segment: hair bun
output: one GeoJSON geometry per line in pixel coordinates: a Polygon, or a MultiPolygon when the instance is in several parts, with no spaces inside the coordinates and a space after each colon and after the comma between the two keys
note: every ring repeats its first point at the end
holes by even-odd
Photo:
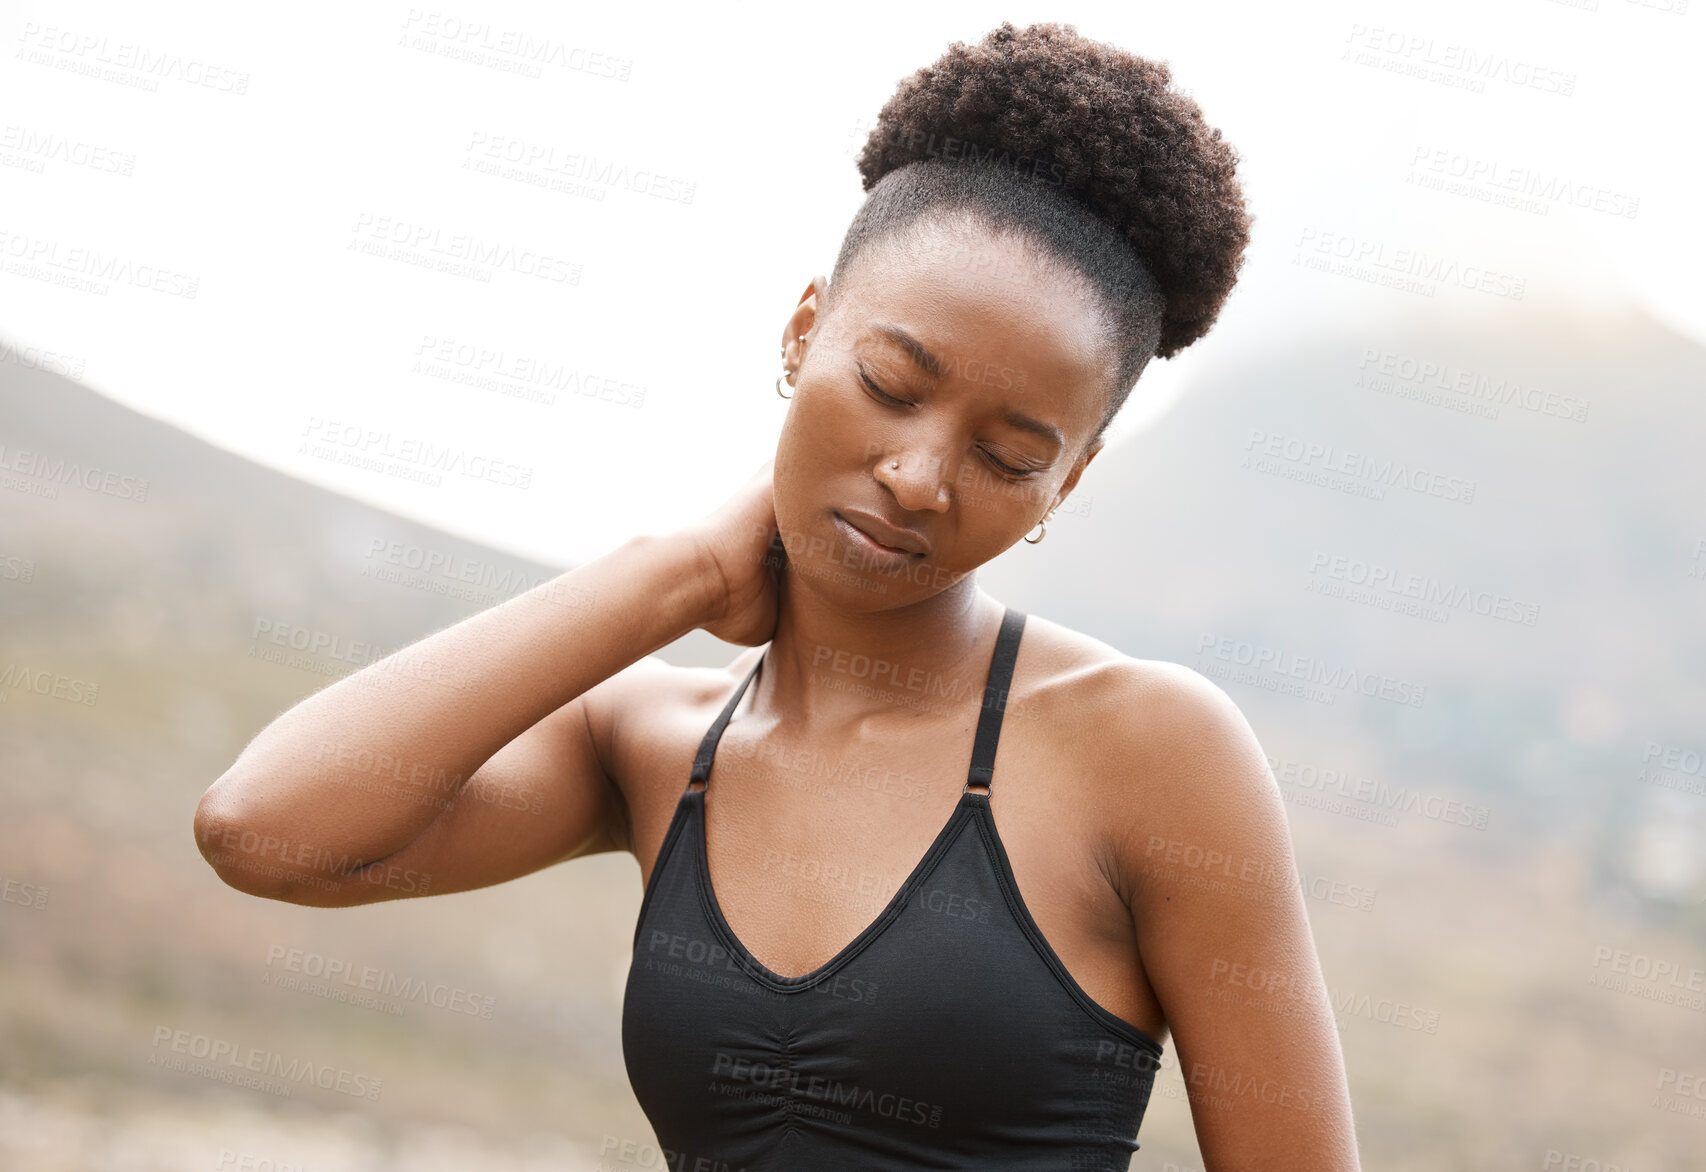
{"type": "Polygon", "coordinates": [[[1190,97],[1170,89],[1169,67],[1083,36],[1071,24],[1041,23],[1019,30],[1005,21],[974,47],[956,41],[938,61],[902,81],[883,109],[857,160],[866,193],[887,173],[925,158],[994,159],[1061,188],[1122,232],[1156,279],[1166,303],[1156,356],[1167,358],[1207,333],[1235,282],[1249,237],[1250,220],[1235,173],[1238,156],[1190,97]]]}

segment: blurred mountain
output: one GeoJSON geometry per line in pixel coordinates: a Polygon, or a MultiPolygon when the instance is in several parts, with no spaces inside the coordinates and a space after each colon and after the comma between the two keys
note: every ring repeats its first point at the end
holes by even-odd
{"type": "MultiPolygon", "coordinates": [[[[1578,1151],[1624,1151],[1657,1168],[1688,1146],[1660,1136],[1638,1090],[1700,1015],[1580,985],[1595,941],[1646,931],[1683,970],[1700,961],[1706,796],[1642,781],[1648,744],[1704,748],[1706,632],[1706,351],[1638,314],[1573,320],[1518,306],[1479,320],[1446,317],[1425,306],[1376,335],[1300,338],[1293,347],[1223,360],[1153,427],[1098,456],[1041,544],[1010,549],[980,575],[994,595],[1140,656],[1202,669],[1240,704],[1269,754],[1491,807],[1492,829],[1480,834],[1412,816],[1395,828],[1288,804],[1303,868],[1380,888],[1381,917],[1310,904],[1316,938],[1335,981],[1435,1008],[1458,1040],[1428,1048],[1389,1028],[1354,1022],[1344,1032],[1369,1167],[1473,1167],[1491,1149],[1529,1167],[1565,1128],[1594,1120],[1578,1151]],[[1606,1110],[1592,1079],[1483,1107],[1492,1093],[1460,1094],[1488,1069],[1520,1088],[1530,1036],[1546,1036],[1559,1070],[1615,1066],[1632,1106],[1606,1110]],[[1384,700],[1341,685],[1347,674],[1426,690],[1419,706],[1384,700]],[[1398,586],[1348,596],[1373,574],[1398,586]],[[1312,697],[1281,688],[1315,672],[1312,697]]],[[[19,358],[0,341],[0,672],[0,877],[49,892],[42,912],[0,908],[0,1112],[35,1128],[166,1113],[210,1144],[217,1131],[189,1101],[215,1089],[142,1063],[162,1023],[296,1045],[401,1077],[361,1113],[368,1131],[327,1145],[372,1145],[406,1168],[401,1139],[433,1119],[436,1151],[471,1151],[458,1167],[591,1166],[591,1148],[650,1136],[626,1086],[617,1031],[627,948],[641,893],[631,858],[604,855],[479,892],[330,913],[253,899],[220,886],[190,843],[193,804],[264,723],[336,676],[561,573],[312,486],[223,450],[19,358]],[[266,986],[266,957],[288,945],[454,982],[498,998],[493,1021],[465,1022],[429,1009],[395,1018],[266,986]],[[296,658],[268,657],[275,631],[312,647],[296,658]],[[45,674],[64,684],[57,698],[14,685],[45,674]]],[[[1182,1098],[1158,1089],[1143,1155],[1195,1160],[1182,1098]]],[[[699,631],[662,652],[676,663],[726,663],[734,650],[699,631]]],[[[288,1134],[325,1136],[354,1116],[329,1092],[288,1134]]],[[[161,1167],[211,1165],[202,1148],[161,1167]]]]}
{"type": "MultiPolygon", "coordinates": [[[[1655,814],[1624,796],[1644,745],[1688,743],[1706,706],[1705,534],[1706,351],[1639,313],[1566,319],[1519,307],[1471,320],[1423,306],[1374,336],[1301,338],[1292,348],[1222,361],[1156,425],[1097,457],[1040,546],[1018,545],[983,571],[987,589],[1138,656],[1185,662],[1221,682],[1279,748],[1292,728],[1341,747],[1354,768],[1496,795],[1548,798],[1535,819],[1588,822],[1607,861],[1655,814]],[[1426,698],[1418,706],[1357,695],[1352,679],[1426,698]],[[1317,703],[1276,691],[1278,683],[1314,673],[1317,703]]],[[[182,738],[228,760],[269,717],[333,677],[562,572],[384,512],[247,461],[47,371],[26,366],[0,361],[0,556],[33,564],[30,583],[0,579],[7,648],[15,659],[105,683],[95,722],[178,729],[182,738]],[[279,635],[324,649],[294,669],[230,671],[279,635]]],[[[734,650],[699,631],[663,652],[676,663],[725,663],[734,650]]]]}
{"type": "Polygon", "coordinates": [[[1612,840],[1643,807],[1628,796],[1647,741],[1699,746],[1706,695],[1706,463],[1706,350],[1637,312],[1602,318],[1558,318],[1516,308],[1489,319],[1462,319],[1423,309],[1371,336],[1300,338],[1292,348],[1222,361],[1158,423],[1122,448],[1099,454],[1042,544],[1002,558],[1003,582],[1020,595],[1048,600],[1047,613],[1133,654],[1209,668],[1232,666],[1253,651],[1425,685],[1425,703],[1415,707],[1339,693],[1334,705],[1313,704],[1237,682],[1222,684],[1280,744],[1297,726],[1349,750],[1341,759],[1369,772],[1535,799],[1535,822],[1585,818],[1612,840]],[[1334,595],[1386,573],[1371,602],[1334,595]],[[1423,478],[1424,492],[1391,482],[1389,466],[1423,478]],[[1458,600],[1402,613],[1429,594],[1458,600]],[[1214,654],[1222,639],[1234,641],[1229,658],[1214,654]]]}

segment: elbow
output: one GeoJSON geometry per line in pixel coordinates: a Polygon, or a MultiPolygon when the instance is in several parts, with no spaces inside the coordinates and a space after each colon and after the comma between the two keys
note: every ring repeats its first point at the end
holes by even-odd
{"type": "Polygon", "coordinates": [[[331,868],[328,860],[318,856],[308,860],[296,835],[280,829],[277,820],[266,817],[259,805],[228,771],[206,791],[198,803],[192,823],[197,850],[226,885],[245,894],[304,906],[343,907],[372,900],[367,884],[351,884],[349,872],[331,868]]]}
{"type": "Polygon", "coordinates": [[[266,839],[246,820],[241,799],[228,772],[206,791],[198,803],[193,820],[196,848],[222,881],[236,890],[260,897],[288,900],[288,886],[280,877],[282,869],[269,866],[263,848],[266,839]]]}

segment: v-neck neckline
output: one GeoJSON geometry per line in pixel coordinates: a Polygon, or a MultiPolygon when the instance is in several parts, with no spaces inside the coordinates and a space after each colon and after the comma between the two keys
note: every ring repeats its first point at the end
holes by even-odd
{"type": "Polygon", "coordinates": [[[894,920],[949,847],[969,811],[987,803],[989,795],[965,790],[923,855],[878,915],[833,956],[808,972],[797,976],[784,976],[771,969],[746,947],[725,917],[711,879],[708,855],[704,795],[708,790],[696,790],[683,795],[693,799],[698,851],[698,874],[705,911],[732,951],[754,977],[780,989],[795,990],[811,987],[834,972],[870,943],[894,920]]]}
{"type": "Polygon", "coordinates": [[[768,648],[761,655],[701,741],[686,790],[681,797],[697,823],[698,885],[701,902],[712,925],[724,938],[730,952],[752,976],[776,990],[789,991],[812,987],[852,958],[892,922],[950,845],[970,815],[989,812],[990,785],[1011,681],[1026,618],[1025,613],[1010,607],[1004,609],[987,673],[973,739],[968,776],[958,801],[923,855],[876,918],[830,958],[803,975],[789,978],[773,971],[745,946],[726,919],[711,881],[705,796],[709,790],[710,774],[724,730],[765,662],[768,648]],[[971,791],[973,783],[984,787],[985,792],[971,791]]]}

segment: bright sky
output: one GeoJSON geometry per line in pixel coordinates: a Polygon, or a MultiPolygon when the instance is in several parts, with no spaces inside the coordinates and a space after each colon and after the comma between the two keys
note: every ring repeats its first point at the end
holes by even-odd
{"type": "Polygon", "coordinates": [[[634,533],[666,531],[704,514],[770,456],[787,407],[773,392],[781,327],[812,275],[826,271],[862,194],[852,156],[898,80],[1000,23],[1058,20],[1171,67],[1240,153],[1256,234],[1239,286],[1214,332],[1176,361],[1151,363],[1115,429],[1121,437],[1153,424],[1207,366],[1304,332],[1382,322],[1419,308],[1478,315],[1549,303],[1591,314],[1628,300],[1706,342],[1698,139],[1706,13],[1679,0],[1494,0],[1367,3],[780,4],[771,9],[450,0],[444,5],[303,3],[281,8],[62,1],[0,5],[0,262],[0,357],[63,369],[110,396],[268,466],[515,552],[561,563],[596,557],[634,533]],[[1393,275],[1415,254],[1489,288],[1442,280],[1433,299],[1292,264],[1300,252],[1325,262],[1345,255],[1393,275]],[[458,449],[464,468],[431,485],[403,475],[424,447],[458,449]],[[526,397],[562,373],[551,404],[526,397]]]}

